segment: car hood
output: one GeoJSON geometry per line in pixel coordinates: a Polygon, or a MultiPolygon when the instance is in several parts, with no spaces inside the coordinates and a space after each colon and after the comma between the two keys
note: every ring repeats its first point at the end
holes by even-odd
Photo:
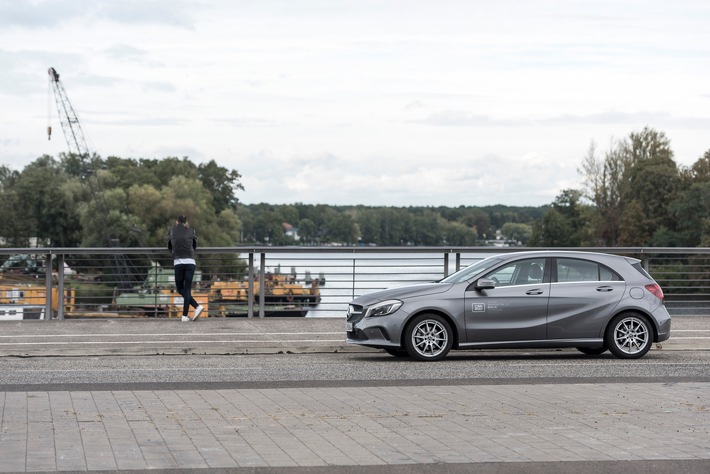
{"type": "Polygon", "coordinates": [[[355,299],[352,303],[364,306],[368,306],[372,304],[391,299],[406,299],[410,297],[418,297],[441,293],[450,289],[453,284],[445,283],[427,283],[423,284],[411,285],[379,291],[363,295],[355,299]]]}

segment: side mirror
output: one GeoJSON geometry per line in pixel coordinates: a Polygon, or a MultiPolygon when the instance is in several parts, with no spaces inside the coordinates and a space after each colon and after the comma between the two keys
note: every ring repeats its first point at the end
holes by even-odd
{"type": "Polygon", "coordinates": [[[482,279],[477,280],[475,284],[475,288],[478,290],[486,290],[493,289],[496,287],[496,283],[494,280],[485,278],[480,278],[482,279]]]}

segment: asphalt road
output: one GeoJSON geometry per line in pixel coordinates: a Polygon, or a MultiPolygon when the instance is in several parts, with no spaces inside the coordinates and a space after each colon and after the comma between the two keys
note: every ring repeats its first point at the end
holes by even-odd
{"type": "Polygon", "coordinates": [[[393,357],[382,352],[308,353],[299,354],[283,353],[246,355],[132,356],[9,357],[4,359],[0,371],[0,391],[88,389],[159,389],[188,388],[199,389],[407,385],[495,384],[604,383],[710,381],[710,351],[652,351],[640,360],[627,361],[617,359],[608,354],[592,357],[583,355],[574,350],[537,350],[512,352],[478,351],[455,352],[441,362],[427,363],[393,357]]]}
{"type": "Polygon", "coordinates": [[[643,359],[630,361],[620,360],[607,353],[600,356],[586,356],[575,350],[453,351],[442,362],[426,363],[393,357],[381,351],[345,344],[342,319],[205,319],[190,324],[171,320],[27,321],[0,323],[0,390],[12,391],[29,389],[58,390],[68,387],[166,387],[187,386],[197,388],[235,387],[243,388],[296,386],[304,387],[395,384],[399,385],[539,383],[584,382],[710,381],[710,317],[675,318],[671,339],[653,348],[643,359]]]}
{"type": "MultiPolygon", "coordinates": [[[[373,353],[371,349],[345,343],[344,318],[202,318],[196,322],[183,323],[174,319],[128,319],[48,321],[0,321],[0,357],[104,356],[129,355],[220,355],[323,352],[327,353],[358,352],[373,353]]],[[[654,347],[653,351],[684,350],[710,350],[710,317],[674,317],[671,338],[654,347]]]]}

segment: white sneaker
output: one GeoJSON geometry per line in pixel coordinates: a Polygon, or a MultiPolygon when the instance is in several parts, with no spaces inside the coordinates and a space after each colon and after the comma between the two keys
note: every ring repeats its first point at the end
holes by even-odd
{"type": "Polygon", "coordinates": [[[191,321],[189,317],[185,316],[182,316],[181,321],[183,322],[187,322],[191,321]]]}
{"type": "Polygon", "coordinates": [[[195,309],[194,314],[192,318],[189,319],[192,321],[193,321],[197,319],[204,310],[204,306],[200,305],[196,308],[195,309]]]}

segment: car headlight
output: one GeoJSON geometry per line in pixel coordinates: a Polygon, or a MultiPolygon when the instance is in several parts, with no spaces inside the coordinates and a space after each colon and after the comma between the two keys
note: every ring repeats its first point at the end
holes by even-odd
{"type": "Polygon", "coordinates": [[[372,306],[366,311],[365,317],[372,317],[383,316],[391,314],[398,310],[402,306],[403,302],[398,300],[388,300],[372,306]]]}

